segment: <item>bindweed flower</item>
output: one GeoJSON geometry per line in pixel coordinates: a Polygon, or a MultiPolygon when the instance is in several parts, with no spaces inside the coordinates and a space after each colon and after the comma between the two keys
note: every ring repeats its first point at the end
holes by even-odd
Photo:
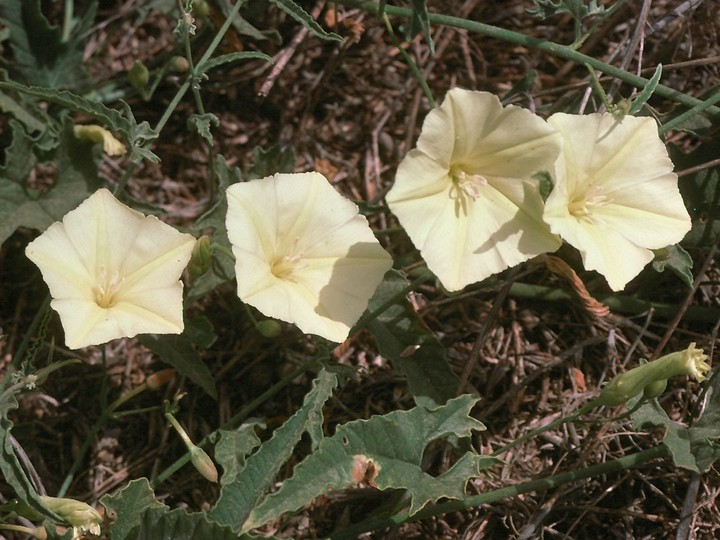
{"type": "Polygon", "coordinates": [[[190,258],[196,240],[191,235],[181,233],[152,216],[145,216],[117,201],[108,190],[102,188],[53,225],[26,247],[26,255],[39,267],[53,297],[51,305],[59,314],[65,333],[66,345],[72,349],[104,343],[120,337],[132,337],[140,333],[177,334],[183,332],[182,283],[179,278],[190,258]]]}
{"type": "Polygon", "coordinates": [[[691,228],[690,219],[678,189],[678,181],[666,149],[657,133],[657,127],[653,119],[628,116],[619,121],[610,114],[573,115],[557,113],[547,121],[561,133],[565,141],[563,151],[555,169],[556,183],[546,203],[543,217],[553,231],[581,252],[585,268],[603,274],[614,291],[620,290],[653,259],[653,250],[679,242],[691,228]]]}
{"type": "Polygon", "coordinates": [[[561,141],[558,134],[540,118],[527,110],[513,106],[503,107],[498,98],[490,93],[451,89],[440,107],[427,114],[416,148],[410,151],[398,167],[395,183],[386,196],[386,201],[433,272],[448,291],[456,291],[542,253],[554,251],[560,246],[560,241],[542,220],[543,202],[539,192],[539,182],[530,177],[538,172],[551,169],[560,151],[561,141]]]}
{"type": "Polygon", "coordinates": [[[103,146],[103,151],[110,156],[121,156],[125,154],[127,150],[123,143],[116,138],[109,130],[97,125],[74,125],[74,136],[81,140],[86,140],[95,143],[101,143],[103,146]]]}
{"type": "Polygon", "coordinates": [[[100,525],[103,521],[102,517],[95,508],[83,502],[67,498],[59,498],[41,495],[39,497],[44,504],[73,527],[73,539],[82,537],[84,533],[90,533],[94,535],[100,535],[101,531],[100,525]]]}
{"type": "Polygon", "coordinates": [[[343,342],[367,306],[369,299],[392,264],[392,259],[376,240],[364,216],[358,214],[358,207],[338,193],[320,173],[312,172],[296,174],[279,174],[261,179],[232,185],[227,189],[228,209],[226,221],[228,234],[236,260],[237,293],[241,300],[253,306],[267,316],[296,324],[303,332],[318,335],[335,342],[343,342]]]}
{"type": "Polygon", "coordinates": [[[651,362],[643,364],[617,376],[603,387],[599,400],[601,404],[608,406],[616,406],[624,403],[633,397],[643,392],[646,398],[656,397],[665,390],[662,382],[676,375],[689,375],[699,381],[704,381],[706,372],[711,368],[706,361],[708,356],[704,354],[703,349],[695,349],[695,343],[691,343],[687,349],[682,351],[671,353],[651,362]]]}

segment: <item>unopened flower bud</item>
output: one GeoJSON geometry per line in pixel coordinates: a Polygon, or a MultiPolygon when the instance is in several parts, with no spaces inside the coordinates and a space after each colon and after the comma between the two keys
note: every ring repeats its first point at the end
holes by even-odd
{"type": "Polygon", "coordinates": [[[171,71],[177,73],[185,73],[190,69],[190,65],[187,59],[181,56],[173,56],[170,60],[168,66],[171,71]]]}
{"type": "Polygon", "coordinates": [[[643,390],[643,398],[647,400],[648,399],[652,399],[660,396],[665,390],[667,386],[667,379],[663,379],[661,380],[655,381],[648,384],[643,390]]]}
{"type": "Polygon", "coordinates": [[[203,18],[207,17],[209,14],[209,6],[205,0],[194,0],[192,6],[193,13],[203,18]]]}
{"type": "Polygon", "coordinates": [[[259,333],[263,336],[267,338],[273,338],[279,336],[282,331],[282,327],[278,321],[271,319],[267,319],[257,323],[256,327],[259,333]]]}
{"type": "Polygon", "coordinates": [[[599,398],[600,403],[607,406],[615,406],[623,404],[631,398],[648,389],[649,397],[657,397],[664,389],[660,389],[659,383],[677,375],[689,375],[700,381],[705,379],[705,374],[711,367],[704,361],[708,358],[701,349],[695,349],[695,343],[691,343],[687,350],[671,353],[651,362],[636,367],[627,372],[617,376],[604,387],[599,398]]]}
{"type": "Polygon", "coordinates": [[[188,447],[190,452],[191,462],[201,475],[213,483],[217,483],[218,479],[218,472],[216,467],[212,460],[204,450],[198,446],[192,445],[192,447],[188,447]]]}
{"type": "Polygon", "coordinates": [[[155,373],[149,376],[146,381],[147,388],[151,390],[156,391],[162,388],[168,381],[172,379],[176,372],[174,368],[166,368],[155,373]]]}
{"type": "Polygon", "coordinates": [[[125,154],[127,150],[123,143],[113,136],[111,132],[97,125],[74,125],[74,135],[78,139],[102,144],[104,152],[110,156],[121,156],[125,154]]]}
{"type": "Polygon", "coordinates": [[[190,278],[193,282],[202,275],[210,268],[212,261],[212,247],[210,238],[206,235],[203,235],[196,241],[188,267],[190,278]]]}
{"type": "Polygon", "coordinates": [[[128,74],[129,81],[133,87],[139,90],[143,89],[148,83],[149,79],[149,72],[146,66],[139,60],[135,60],[128,74]]]}
{"type": "Polygon", "coordinates": [[[39,498],[47,507],[76,529],[82,532],[88,532],[95,535],[99,535],[101,531],[100,525],[102,521],[102,516],[92,506],[77,500],[66,498],[59,498],[40,495],[39,498]]]}

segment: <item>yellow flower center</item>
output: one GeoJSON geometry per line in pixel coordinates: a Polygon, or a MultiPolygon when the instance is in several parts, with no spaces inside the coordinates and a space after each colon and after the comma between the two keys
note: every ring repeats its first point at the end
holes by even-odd
{"type": "Polygon", "coordinates": [[[595,209],[606,205],[611,202],[611,199],[602,193],[602,186],[591,186],[587,191],[579,193],[570,199],[568,206],[569,213],[578,219],[590,222],[594,221],[593,213],[595,209]]]}
{"type": "Polygon", "coordinates": [[[93,287],[94,299],[98,306],[105,309],[113,307],[118,302],[117,294],[124,280],[117,270],[108,276],[107,271],[103,265],[99,272],[99,283],[93,287]]]}
{"type": "Polygon", "coordinates": [[[456,201],[456,214],[462,212],[465,216],[467,213],[468,199],[474,201],[480,196],[482,189],[488,185],[487,179],[479,174],[469,174],[462,165],[453,165],[450,170],[449,175],[452,180],[452,184],[450,188],[449,196],[456,201]]]}
{"type": "Polygon", "coordinates": [[[279,279],[297,282],[295,275],[294,277],[295,270],[305,267],[306,263],[303,262],[304,258],[304,253],[300,251],[296,253],[299,241],[299,238],[296,238],[291,247],[290,254],[276,257],[271,263],[270,268],[272,274],[279,279]]]}

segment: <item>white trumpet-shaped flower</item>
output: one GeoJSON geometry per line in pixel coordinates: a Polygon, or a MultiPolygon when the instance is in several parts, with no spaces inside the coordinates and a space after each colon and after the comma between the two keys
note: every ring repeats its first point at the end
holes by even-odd
{"type": "Polygon", "coordinates": [[[387,202],[428,265],[448,291],[455,291],[529,259],[539,254],[556,250],[561,243],[542,220],[543,202],[539,192],[539,182],[531,178],[536,172],[550,170],[560,151],[560,137],[544,120],[525,109],[513,106],[503,107],[498,98],[490,93],[453,89],[447,95],[440,107],[430,112],[424,122],[416,148],[409,152],[398,168],[395,183],[386,197],[387,202]]]}
{"type": "Polygon", "coordinates": [[[656,123],[652,118],[626,116],[620,121],[609,114],[574,115],[559,113],[547,120],[564,138],[563,151],[556,165],[554,188],[547,200],[543,217],[553,231],[581,252],[585,269],[595,270],[604,275],[613,290],[619,291],[653,259],[652,251],[679,242],[691,228],[691,221],[678,189],[678,180],[664,144],[658,136],[656,123]]]}
{"type": "Polygon", "coordinates": [[[176,334],[183,332],[182,283],[179,278],[190,258],[196,239],[190,235],[181,233],[152,216],[145,216],[117,201],[107,189],[101,189],[88,198],[77,208],[65,215],[62,221],[53,224],[27,247],[26,254],[40,269],[52,296],[51,307],[58,312],[65,332],[66,345],[72,349],[104,343],[120,337],[132,337],[140,333],[176,334]]]}
{"type": "Polygon", "coordinates": [[[338,193],[320,173],[280,174],[230,186],[227,191],[228,209],[226,223],[229,237],[236,260],[237,292],[241,300],[255,307],[265,315],[296,324],[303,332],[316,334],[336,342],[345,341],[351,328],[365,310],[369,300],[392,263],[391,257],[379,244],[357,206],[338,193]]]}

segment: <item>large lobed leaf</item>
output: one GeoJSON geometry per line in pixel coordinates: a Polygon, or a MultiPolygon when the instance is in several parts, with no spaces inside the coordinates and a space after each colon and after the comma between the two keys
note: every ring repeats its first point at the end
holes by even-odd
{"type": "Polygon", "coordinates": [[[83,67],[83,54],[87,39],[87,35],[93,23],[97,2],[91,2],[88,8],[69,34],[68,39],[64,40],[60,28],[49,24],[42,12],[40,0],[3,0],[0,4],[0,21],[8,27],[10,35],[9,44],[12,49],[15,62],[12,71],[14,77],[30,85],[35,85],[51,88],[77,88],[89,83],[89,78],[83,67]]]}
{"type": "Polygon", "coordinates": [[[446,405],[431,409],[419,407],[406,411],[398,411],[364,420],[350,422],[339,427],[334,436],[323,439],[318,449],[295,468],[293,477],[286,481],[277,492],[270,495],[251,513],[243,529],[248,530],[262,525],[288,511],[293,511],[330,490],[348,488],[364,481],[381,489],[408,489],[410,496],[409,514],[414,514],[427,504],[444,497],[457,499],[465,496],[465,488],[468,480],[479,475],[481,471],[496,462],[495,458],[466,453],[448,471],[435,478],[422,470],[421,462],[424,449],[432,441],[446,436],[467,437],[475,430],[485,430],[485,425],[470,417],[469,412],[478,399],[469,395],[464,395],[450,401],[446,405]]]}
{"type": "Polygon", "coordinates": [[[262,445],[258,451],[247,459],[244,467],[238,474],[235,462],[228,462],[226,454],[220,455],[216,453],[216,457],[226,473],[235,475],[234,481],[228,482],[223,478],[220,498],[208,516],[221,525],[227,525],[238,531],[252,511],[275,481],[277,473],[290,456],[297,443],[306,431],[310,436],[314,447],[321,443],[323,418],[322,407],[338,384],[338,375],[323,368],[314,381],[312,390],[306,395],[303,405],[299,411],[274,432],[272,438],[262,445]]]}

